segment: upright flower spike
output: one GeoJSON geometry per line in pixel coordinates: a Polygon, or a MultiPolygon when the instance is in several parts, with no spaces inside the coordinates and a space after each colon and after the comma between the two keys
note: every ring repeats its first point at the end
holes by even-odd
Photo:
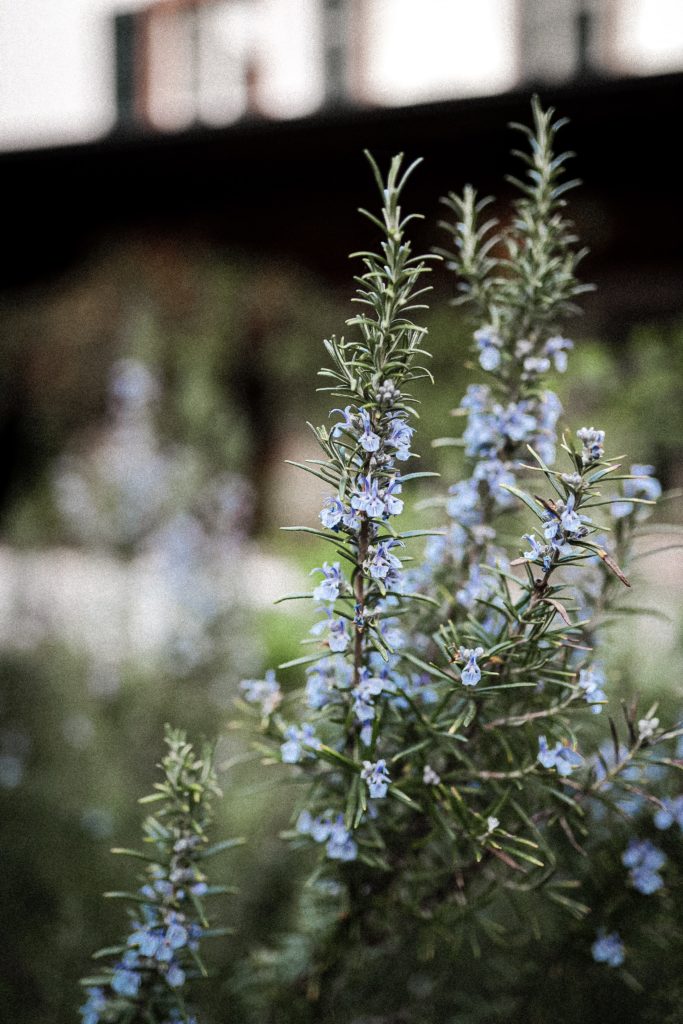
{"type": "MultiPolygon", "coordinates": [[[[413,322],[414,311],[422,309],[423,279],[429,257],[413,257],[405,229],[416,215],[403,216],[399,196],[417,162],[403,172],[401,155],[393,159],[386,180],[368,154],[382,200],[381,217],[362,211],[383,234],[379,252],[359,252],[363,267],[355,300],[361,310],[348,321],[350,337],[324,341],[332,365],[320,372],[336,402],[332,425],[314,429],[325,458],[296,465],[323,480],[330,488],[319,514],[323,535],[333,543],[341,560],[312,571],[323,575],[312,594],[313,600],[324,603],[327,617],[313,628],[312,636],[319,639],[319,653],[299,659],[316,663],[310,671],[305,695],[315,716],[300,728],[274,715],[265,721],[272,735],[280,737],[281,758],[316,776],[314,819],[329,821],[330,807],[343,814],[344,829],[357,828],[367,809],[366,792],[357,783],[363,765],[373,764],[373,774],[367,778],[370,795],[384,796],[390,779],[384,761],[376,756],[382,747],[381,724],[386,707],[407,700],[399,691],[411,685],[398,671],[401,637],[398,625],[404,602],[403,537],[394,524],[403,511],[403,483],[420,473],[407,473],[403,465],[412,458],[414,399],[410,391],[414,382],[431,374],[417,362],[426,329],[413,322]],[[354,771],[339,776],[339,758],[332,755],[333,748],[354,771]],[[303,730],[314,729],[325,741],[313,743],[303,730]],[[334,770],[324,771],[330,761],[334,770]]],[[[356,846],[339,824],[330,825],[325,837],[327,857],[348,861],[356,846]]],[[[264,700],[262,689],[251,687],[246,694],[251,701],[264,700]]],[[[317,837],[309,830],[299,828],[300,833],[317,837]]]]}
{"type": "Polygon", "coordinates": [[[242,841],[225,841],[210,847],[208,834],[212,821],[211,800],[220,795],[210,749],[206,746],[199,756],[181,732],[166,728],[168,752],[162,761],[163,782],[156,784],[156,792],[141,802],[155,802],[159,805],[155,815],[150,815],[143,824],[144,841],[150,848],[143,853],[119,848],[113,852],[138,858],[148,864],[138,893],[110,893],[105,895],[130,900],[132,927],[121,945],[94,955],[106,965],[96,976],[82,980],[87,998],[80,1010],[83,1024],[125,1024],[136,1019],[155,1024],[167,1024],[171,1021],[194,1022],[186,1004],[186,987],[205,971],[199,953],[206,939],[225,932],[210,926],[203,902],[207,895],[228,892],[223,886],[209,886],[205,870],[207,858],[242,841]]]}
{"type": "Polygon", "coordinates": [[[496,519],[515,505],[507,488],[516,484],[531,446],[548,465],[555,459],[558,417],[563,409],[556,395],[546,388],[544,379],[550,371],[565,372],[573,342],[561,334],[562,320],[576,311],[573,299],[588,288],[576,280],[576,268],[584,252],[576,249],[572,224],[564,216],[565,192],[578,183],[561,181],[570,153],[554,153],[556,134],[565,122],[555,121],[553,109],[543,110],[536,99],[532,104],[534,128],[514,125],[528,137],[529,153],[516,152],[528,167],[525,181],[512,180],[522,192],[509,226],[501,231],[495,218],[485,218],[490,198],[480,200],[469,185],[460,196],[452,192],[443,202],[456,215],[456,223],[441,223],[451,236],[454,248],[442,252],[458,279],[458,303],[469,304],[479,325],[473,335],[479,365],[486,372],[487,383],[470,386],[459,410],[467,418],[463,438],[471,475],[450,489],[454,497],[446,501],[446,510],[452,521],[444,541],[431,545],[420,581],[423,592],[435,596],[447,589],[454,597],[454,606],[448,609],[449,617],[462,620],[491,595],[490,576],[481,566],[506,568],[505,552],[496,544],[496,519]]]}

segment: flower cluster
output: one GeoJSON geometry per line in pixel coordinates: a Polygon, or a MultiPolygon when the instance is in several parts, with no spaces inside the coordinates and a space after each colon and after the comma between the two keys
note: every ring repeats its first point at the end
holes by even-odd
{"type": "Polygon", "coordinates": [[[211,822],[211,798],[220,793],[208,748],[199,758],[182,733],[168,729],[166,739],[169,750],[162,762],[164,781],[158,784],[153,800],[163,802],[155,816],[147,818],[143,827],[146,840],[155,847],[155,857],[126,850],[115,851],[149,861],[146,880],[136,894],[117,893],[109,894],[133,900],[136,907],[131,929],[114,962],[103,974],[83,981],[87,998],[81,1009],[83,1024],[116,1024],[130,1019],[138,1012],[155,1024],[188,1019],[182,991],[189,980],[198,976],[200,943],[207,934],[219,934],[220,930],[210,929],[203,905],[203,897],[226,889],[209,885],[204,869],[205,859],[215,852],[235,844],[228,841],[218,844],[216,851],[208,845],[207,830],[211,822]]]}
{"type": "Polygon", "coordinates": [[[350,861],[357,859],[358,848],[349,831],[344,825],[344,819],[342,814],[338,814],[334,819],[329,815],[320,815],[314,818],[307,810],[303,810],[299,816],[296,827],[298,833],[309,837],[318,843],[325,843],[326,854],[331,860],[350,861]]]}
{"type": "Polygon", "coordinates": [[[650,841],[633,839],[629,844],[621,859],[624,866],[628,868],[631,882],[636,890],[645,895],[649,895],[655,892],[663,886],[663,880],[659,872],[666,863],[666,855],[650,841]]]}

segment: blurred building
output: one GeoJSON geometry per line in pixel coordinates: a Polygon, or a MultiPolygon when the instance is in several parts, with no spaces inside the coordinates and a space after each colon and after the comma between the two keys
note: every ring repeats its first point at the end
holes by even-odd
{"type": "Polygon", "coordinates": [[[307,268],[331,280],[348,281],[347,253],[363,247],[367,229],[352,213],[371,188],[361,150],[368,146],[383,163],[398,150],[426,159],[411,188],[411,202],[428,216],[415,244],[431,247],[438,241],[439,197],[469,181],[504,198],[504,174],[513,169],[508,121],[528,121],[530,92],[538,88],[543,101],[571,119],[562,143],[579,154],[572,169],[586,184],[572,198],[572,213],[591,253],[584,275],[598,284],[597,294],[587,299],[587,328],[616,338],[633,322],[680,317],[683,306],[683,255],[679,234],[670,227],[683,217],[675,139],[683,88],[683,12],[680,0],[428,0],[217,0],[60,0],[59,6],[26,0],[0,9],[0,93],[4,114],[0,145],[25,148],[0,154],[0,176],[10,200],[5,217],[5,290],[48,281],[99,251],[132,237],[179,252],[190,244],[246,253],[307,268]],[[29,143],[48,137],[61,145],[27,149],[29,143]]]}
{"type": "Polygon", "coordinates": [[[48,6],[42,0],[0,5],[0,149],[93,139],[114,129],[179,130],[195,125],[224,126],[248,117],[299,118],[333,106],[395,106],[501,93],[532,84],[558,84],[589,74],[612,77],[657,74],[683,69],[683,7],[678,0],[541,0],[403,0],[64,0],[48,6]]]}

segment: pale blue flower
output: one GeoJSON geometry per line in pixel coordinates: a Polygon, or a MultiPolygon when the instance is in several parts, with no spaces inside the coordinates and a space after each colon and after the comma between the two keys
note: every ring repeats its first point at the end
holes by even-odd
{"type": "Polygon", "coordinates": [[[362,427],[362,432],[359,439],[361,447],[368,452],[377,452],[380,446],[380,438],[373,430],[370,415],[366,409],[360,409],[359,414],[362,427]]]}
{"type": "Polygon", "coordinates": [[[185,983],[185,973],[177,963],[174,963],[169,966],[166,976],[167,983],[173,988],[179,988],[185,983]]]}
{"type": "Polygon", "coordinates": [[[375,762],[363,761],[363,767],[361,771],[361,778],[367,782],[368,787],[371,798],[375,799],[384,798],[391,780],[386,767],[386,762],[383,758],[375,762]]]}
{"type": "Polygon", "coordinates": [[[515,485],[516,481],[515,477],[506,464],[496,458],[489,458],[477,463],[473,471],[473,481],[483,481],[487,484],[490,492],[495,501],[498,510],[512,508],[515,503],[514,497],[505,487],[515,485]]]}
{"type": "Polygon", "coordinates": [[[585,699],[588,704],[592,705],[591,710],[593,714],[597,714],[601,713],[601,702],[605,702],[607,699],[606,695],[602,688],[605,681],[604,672],[601,666],[597,664],[581,670],[579,674],[578,685],[584,692],[585,699]]]}
{"type": "Polygon", "coordinates": [[[583,444],[582,459],[584,466],[601,459],[604,454],[604,448],[605,432],[594,428],[583,427],[577,431],[577,437],[583,444]]]}
{"type": "Polygon", "coordinates": [[[523,360],[523,368],[526,375],[542,374],[547,373],[551,365],[549,358],[541,357],[529,356],[523,360]]]}
{"type": "Polygon", "coordinates": [[[337,562],[331,565],[324,561],[322,568],[316,568],[311,571],[310,575],[317,573],[321,573],[324,577],[321,583],[314,589],[313,594],[314,600],[324,602],[335,602],[339,596],[340,589],[343,584],[344,580],[340,570],[340,563],[337,562]]]}
{"type": "Polygon", "coordinates": [[[106,1008],[107,1002],[103,989],[99,987],[88,987],[86,990],[87,999],[84,1005],[80,1009],[80,1013],[82,1017],[82,1024],[99,1024],[100,1016],[106,1008]]]}
{"type": "Polygon", "coordinates": [[[491,372],[499,367],[501,360],[501,354],[500,350],[503,344],[502,340],[493,329],[492,327],[486,326],[474,332],[474,338],[479,351],[479,363],[484,370],[491,372]]]}
{"type": "Polygon", "coordinates": [[[547,769],[555,768],[558,774],[565,777],[571,774],[574,769],[582,764],[583,759],[579,753],[568,746],[558,742],[552,750],[548,748],[546,737],[542,735],[538,739],[539,746],[538,761],[547,769]]]}
{"type": "Polygon", "coordinates": [[[342,503],[339,498],[327,497],[324,502],[324,506],[319,515],[320,520],[324,526],[330,529],[336,529],[341,522],[345,511],[342,503]]]}
{"type": "Polygon", "coordinates": [[[399,461],[405,461],[411,457],[410,446],[414,432],[414,428],[409,425],[399,414],[394,414],[391,418],[389,424],[389,431],[385,438],[385,443],[396,449],[395,456],[399,461]]]}
{"type": "Polygon", "coordinates": [[[477,384],[473,384],[468,386],[465,394],[460,403],[461,408],[473,412],[482,412],[486,407],[489,401],[491,393],[490,389],[487,385],[477,384]]]}
{"type": "Polygon", "coordinates": [[[449,487],[449,493],[452,497],[447,500],[446,509],[449,516],[462,526],[471,526],[478,522],[481,516],[481,504],[476,481],[470,479],[461,481],[449,487]]]}
{"type": "Polygon", "coordinates": [[[132,998],[136,996],[139,990],[141,982],[141,976],[137,971],[129,969],[124,966],[120,966],[115,969],[112,977],[111,984],[112,989],[119,995],[126,997],[132,998]]]}
{"type": "Polygon", "coordinates": [[[630,869],[630,877],[634,888],[642,894],[649,895],[661,888],[664,883],[659,872],[666,862],[666,856],[661,850],[648,840],[642,840],[632,839],[629,844],[621,859],[624,866],[630,869]]]}
{"type": "Polygon", "coordinates": [[[509,403],[504,409],[499,405],[494,406],[494,412],[497,417],[501,433],[511,440],[518,443],[529,439],[538,427],[536,418],[531,413],[531,403],[527,401],[517,403],[509,403]]]}
{"type": "Polygon", "coordinates": [[[318,631],[316,627],[327,625],[328,631],[328,637],[327,642],[330,650],[334,653],[339,653],[343,652],[348,648],[350,641],[350,637],[347,630],[347,624],[345,620],[341,618],[335,620],[330,617],[328,621],[323,620],[314,626],[312,631],[318,631]]]}
{"type": "Polygon", "coordinates": [[[339,659],[329,658],[307,668],[306,700],[309,707],[316,709],[322,708],[333,700],[337,689],[344,689],[349,687],[351,668],[339,659]]]}
{"type": "Polygon", "coordinates": [[[280,746],[282,762],[291,764],[300,762],[305,755],[310,757],[315,756],[309,751],[304,751],[305,746],[315,749],[320,748],[320,742],[315,735],[314,726],[304,722],[300,728],[293,725],[286,728],[285,735],[286,741],[280,746]]]}
{"type": "Polygon", "coordinates": [[[339,437],[343,430],[354,435],[357,429],[357,419],[353,412],[353,407],[349,405],[343,410],[336,408],[331,410],[330,416],[333,413],[340,413],[344,418],[344,422],[335,424],[332,428],[331,432],[331,436],[335,438],[339,437]]]}
{"type": "Polygon", "coordinates": [[[664,798],[661,802],[662,806],[655,812],[653,820],[656,827],[660,830],[666,830],[676,823],[683,833],[683,794],[672,799],[668,798],[664,798]]]}
{"type": "Polygon", "coordinates": [[[459,650],[459,657],[466,661],[466,665],[461,671],[461,680],[464,686],[474,686],[481,680],[481,671],[476,660],[484,654],[484,650],[481,646],[474,649],[468,649],[461,646],[459,650]]]}
{"type": "Polygon", "coordinates": [[[331,859],[346,861],[354,860],[357,855],[357,845],[344,825],[343,815],[339,814],[333,822],[329,816],[313,817],[308,810],[302,810],[295,827],[300,834],[308,835],[316,842],[320,843],[325,842],[327,856],[331,859]]]}
{"type": "Polygon", "coordinates": [[[345,828],[344,823],[343,815],[339,814],[335,822],[331,824],[326,847],[327,856],[331,859],[338,860],[345,862],[356,860],[358,848],[349,831],[345,828]]]}
{"type": "MultiPolygon", "coordinates": [[[[650,465],[635,464],[630,467],[630,473],[638,478],[623,481],[623,491],[625,499],[632,498],[640,498],[652,501],[657,501],[662,493],[661,483],[653,476],[654,467],[650,465]]],[[[637,520],[643,520],[651,514],[651,508],[643,505],[637,505],[627,500],[619,500],[612,503],[611,508],[612,515],[616,518],[622,518],[632,514],[635,508],[637,520]]]]}
{"type": "Polygon", "coordinates": [[[344,526],[349,530],[355,533],[359,533],[361,526],[361,520],[357,511],[353,509],[345,510],[342,520],[344,526]]]}
{"type": "Polygon", "coordinates": [[[480,351],[479,358],[479,364],[486,372],[493,372],[500,366],[501,358],[501,354],[498,348],[489,345],[485,347],[480,351]]]}
{"type": "Polygon", "coordinates": [[[388,584],[397,578],[395,573],[402,568],[402,563],[398,557],[392,553],[391,548],[403,546],[399,540],[390,539],[379,543],[376,547],[371,549],[367,565],[370,576],[375,579],[385,580],[388,584]]]}
{"type": "Polygon", "coordinates": [[[604,929],[600,929],[597,934],[597,937],[591,948],[593,959],[597,962],[606,964],[611,967],[618,967],[624,962],[625,956],[625,952],[623,944],[619,935],[616,931],[607,935],[604,929]]]}
{"type": "Polygon", "coordinates": [[[529,561],[542,560],[547,557],[548,547],[545,545],[540,544],[534,536],[530,534],[525,534],[522,539],[528,541],[530,545],[530,549],[523,552],[523,557],[529,561]]]}
{"type": "Polygon", "coordinates": [[[552,358],[556,370],[561,373],[565,372],[567,368],[568,362],[567,352],[573,350],[573,341],[559,336],[555,336],[548,339],[545,344],[543,350],[546,356],[552,358]]]}
{"type": "Polygon", "coordinates": [[[382,498],[385,504],[386,512],[390,515],[398,515],[402,513],[404,506],[403,500],[395,496],[401,493],[402,489],[401,483],[397,480],[393,480],[384,490],[382,494],[382,498]]]}
{"type": "Polygon", "coordinates": [[[270,669],[266,671],[264,680],[245,680],[240,683],[240,687],[247,702],[260,704],[263,715],[271,715],[277,708],[282,700],[282,693],[276,678],[274,670],[270,669]]]}
{"type": "Polygon", "coordinates": [[[385,513],[385,506],[379,494],[379,481],[363,474],[359,474],[356,480],[356,490],[351,499],[351,505],[354,510],[365,512],[369,518],[379,518],[385,513]]]}
{"type": "Polygon", "coordinates": [[[478,600],[485,600],[492,596],[496,589],[495,579],[491,574],[482,569],[479,564],[472,564],[469,569],[468,578],[463,587],[456,592],[456,598],[459,603],[466,608],[473,608],[478,600]]]}

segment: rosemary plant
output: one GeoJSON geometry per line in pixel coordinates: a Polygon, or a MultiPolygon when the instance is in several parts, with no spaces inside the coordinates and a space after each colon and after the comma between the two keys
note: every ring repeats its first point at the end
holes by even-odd
{"type": "MultiPolygon", "coordinates": [[[[299,830],[316,842],[324,842],[329,858],[354,860],[359,848],[352,834],[368,818],[370,797],[385,794],[389,779],[386,762],[377,756],[386,720],[398,723],[406,700],[423,701],[425,693],[406,694],[392,677],[401,638],[396,626],[406,602],[422,596],[404,592],[402,552],[406,540],[429,531],[398,532],[391,522],[403,511],[402,487],[409,480],[430,474],[402,470],[411,456],[415,400],[408,388],[430,372],[417,362],[425,330],[410,319],[427,289],[422,283],[428,257],[412,256],[405,229],[417,215],[403,215],[398,200],[415,163],[402,173],[402,157],[394,158],[385,183],[373,159],[368,155],[383,200],[382,217],[361,210],[383,234],[380,253],[359,252],[364,268],[355,300],[363,309],[347,323],[355,331],[351,338],[324,342],[333,365],[320,373],[333,383],[324,389],[348,405],[331,413],[343,417],[331,427],[312,427],[325,457],[295,465],[319,478],[332,490],[319,516],[323,528],[293,527],[328,540],[339,559],[311,571],[322,577],[311,594],[292,596],[312,598],[324,616],[312,629],[314,652],[283,665],[282,669],[307,665],[306,699],[318,722],[289,726],[276,711],[282,697],[273,673],[262,681],[246,681],[242,686],[247,701],[261,706],[271,735],[280,737],[282,760],[313,767],[315,797],[299,821],[299,830]]],[[[390,790],[397,801],[413,803],[398,784],[390,790]]]]}
{"type": "Polygon", "coordinates": [[[163,781],[155,784],[155,793],[139,801],[144,804],[159,803],[156,813],[147,817],[143,824],[144,843],[150,848],[144,852],[117,848],[111,852],[142,860],[146,865],[140,888],[135,892],[111,892],[104,895],[130,903],[131,926],[123,944],[99,950],[93,957],[107,965],[95,975],[82,980],[88,998],[81,1008],[82,1024],[197,1024],[186,1000],[185,992],[192,979],[208,976],[199,951],[207,938],[228,934],[225,928],[211,926],[204,904],[205,897],[233,891],[225,886],[210,884],[205,871],[206,861],[215,854],[239,844],[242,840],[226,840],[210,846],[208,834],[212,821],[211,801],[220,794],[212,761],[212,752],[207,745],[198,756],[183,732],[166,728],[167,753],[161,763],[163,781]]]}
{"type": "MultiPolygon", "coordinates": [[[[404,181],[396,158],[385,185],[374,168],[384,200],[383,217],[371,219],[385,234],[380,255],[364,253],[354,340],[327,342],[333,394],[348,402],[334,428],[315,428],[324,458],[302,466],[333,489],[320,515],[323,530],[304,527],[331,542],[339,559],[312,571],[322,577],[310,595],[325,615],[313,631],[314,652],[280,667],[306,666],[306,722],[289,725],[275,673],[242,684],[246,701],[258,709],[266,736],[280,745],[280,759],[309,781],[290,840],[320,847],[321,860],[307,893],[320,910],[301,926],[307,938],[288,983],[307,996],[308,1017],[287,994],[288,1020],[329,1020],[344,1006],[382,1021],[419,1020],[420,990],[440,993],[432,1020],[458,1004],[452,978],[465,948],[478,957],[484,942],[528,941],[543,934],[544,923],[557,907],[579,923],[591,910],[582,895],[590,888],[590,854],[624,821],[626,796],[638,814],[655,807],[662,829],[680,820],[679,800],[655,795],[658,769],[678,765],[673,745],[682,730],[661,728],[653,707],[641,715],[634,704],[626,708],[624,739],[610,717],[610,749],[596,738],[596,717],[610,701],[605,673],[593,653],[617,591],[631,586],[620,564],[630,551],[634,528],[661,492],[648,466],[622,472],[619,460],[604,457],[604,432],[586,426],[561,441],[564,462],[554,467],[561,405],[543,381],[550,371],[565,372],[571,343],[561,326],[585,288],[575,277],[582,254],[564,212],[566,192],[577,183],[561,178],[569,154],[556,155],[553,146],[560,124],[534,100],[532,129],[525,128],[527,172],[508,227],[481,218],[490,200],[479,201],[473,189],[449,197],[455,252],[446,255],[477,318],[476,351],[489,383],[470,387],[460,407],[468,417],[463,441],[472,472],[449,490],[449,529],[429,544],[425,563],[405,574],[402,547],[409,534],[396,532],[392,521],[402,510],[401,486],[411,477],[398,466],[410,457],[413,403],[405,387],[428,371],[413,364],[425,331],[407,318],[420,292],[425,259],[411,257],[398,204],[404,181]],[[501,514],[528,515],[524,544],[500,530],[501,514]],[[544,482],[541,496],[524,486],[534,476],[544,482]]],[[[650,841],[639,838],[623,852],[635,892],[651,895],[661,887],[664,860],[650,841]]],[[[581,935],[586,958],[620,968],[626,955],[620,935],[599,917],[604,930],[581,935]]],[[[270,1007],[277,1005],[277,987],[264,969],[254,975],[270,1007]]]]}

